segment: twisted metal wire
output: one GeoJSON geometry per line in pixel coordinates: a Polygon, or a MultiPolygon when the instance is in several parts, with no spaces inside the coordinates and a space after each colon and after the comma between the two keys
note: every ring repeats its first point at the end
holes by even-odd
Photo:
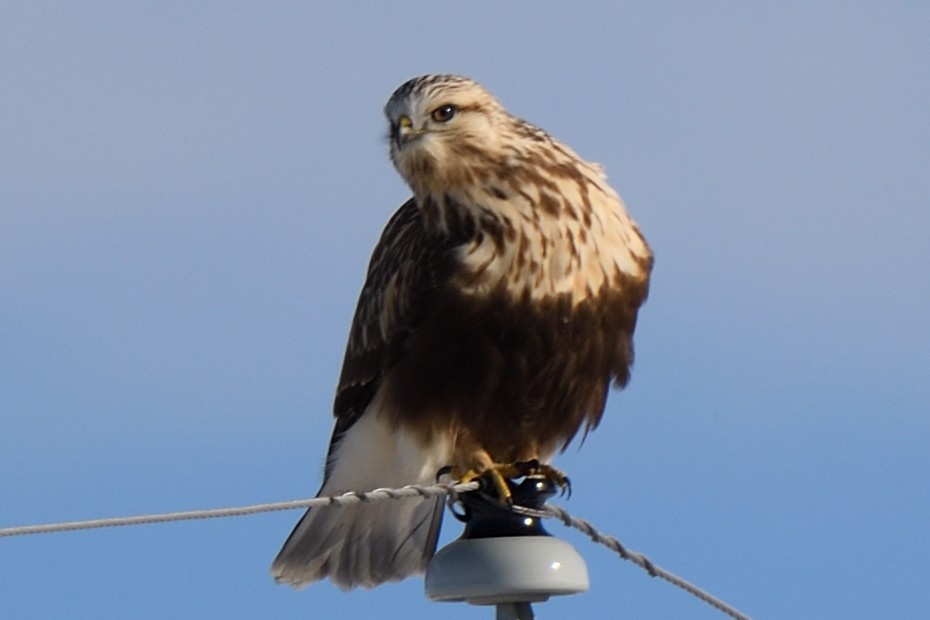
{"type": "MultiPolygon", "coordinates": [[[[458,484],[410,485],[398,488],[381,488],[365,493],[351,492],[340,495],[226,508],[174,512],[0,528],[0,538],[18,536],[179,521],[240,516],[301,508],[350,505],[365,502],[401,499],[415,497],[421,498],[447,496],[452,500],[459,494],[477,490],[481,487],[478,481],[458,484]]],[[[643,554],[629,550],[617,538],[602,533],[589,522],[571,515],[561,507],[546,504],[541,511],[514,507],[517,512],[527,511],[535,516],[555,517],[565,525],[578,530],[588,536],[593,542],[603,545],[617,553],[621,558],[637,565],[654,577],[658,577],[678,587],[736,620],[751,620],[748,616],[728,604],[678,576],[658,566],[643,554]]]]}

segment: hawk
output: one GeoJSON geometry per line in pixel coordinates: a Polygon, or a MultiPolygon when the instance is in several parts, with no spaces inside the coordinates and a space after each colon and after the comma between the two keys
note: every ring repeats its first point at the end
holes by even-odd
{"type": "MultiPolygon", "coordinates": [[[[487,89],[469,78],[451,75],[428,75],[408,80],[393,93],[386,105],[391,160],[414,194],[390,219],[374,251],[352,324],[334,405],[335,421],[320,496],[435,482],[439,470],[451,471],[454,479],[471,479],[488,471],[500,478],[508,464],[537,460],[545,465],[578,434],[599,424],[610,385],[625,386],[633,359],[632,337],[639,308],[647,296],[653,253],[598,165],[589,163],[544,131],[510,114],[487,89]]],[[[297,587],[328,577],[341,588],[370,587],[423,572],[435,549],[443,508],[441,499],[411,498],[307,511],[271,565],[275,580],[297,587]]]]}

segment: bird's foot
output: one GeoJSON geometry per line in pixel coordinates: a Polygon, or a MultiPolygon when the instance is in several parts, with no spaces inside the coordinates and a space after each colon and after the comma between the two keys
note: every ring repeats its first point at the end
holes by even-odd
{"type": "Polygon", "coordinates": [[[472,469],[462,472],[453,467],[448,472],[453,478],[462,482],[478,481],[482,486],[481,491],[490,492],[493,500],[507,508],[513,507],[513,498],[508,480],[532,477],[543,478],[550,482],[561,490],[562,494],[571,493],[571,482],[565,473],[550,465],[541,463],[535,459],[530,461],[509,463],[494,463],[482,471],[472,469]]]}

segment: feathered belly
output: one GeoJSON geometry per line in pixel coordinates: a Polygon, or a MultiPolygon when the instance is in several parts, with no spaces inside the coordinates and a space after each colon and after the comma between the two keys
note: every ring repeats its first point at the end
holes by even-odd
{"type": "Polygon", "coordinates": [[[639,303],[629,303],[624,294],[604,287],[599,293],[573,306],[567,294],[540,299],[512,300],[504,291],[483,298],[450,292],[435,299],[429,315],[411,338],[402,359],[386,378],[386,397],[397,418],[428,436],[450,432],[467,435],[499,462],[549,455],[568,444],[582,426],[592,427],[600,420],[611,380],[622,386],[627,380],[632,357],[631,339],[639,303]]]}

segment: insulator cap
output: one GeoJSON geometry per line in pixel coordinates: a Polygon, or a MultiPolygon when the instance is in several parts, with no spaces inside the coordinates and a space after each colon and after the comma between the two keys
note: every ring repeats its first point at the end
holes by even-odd
{"type": "MultiPolygon", "coordinates": [[[[587,568],[582,557],[569,543],[550,535],[542,528],[539,517],[510,511],[478,491],[461,495],[459,499],[465,510],[466,527],[463,536],[437,552],[428,567],[425,579],[426,596],[432,601],[463,602],[479,605],[546,601],[550,596],[573,594],[587,591],[589,587],[587,568]]],[[[554,492],[551,483],[542,479],[529,477],[520,484],[511,486],[514,501],[520,506],[537,512],[554,492]]]]}

